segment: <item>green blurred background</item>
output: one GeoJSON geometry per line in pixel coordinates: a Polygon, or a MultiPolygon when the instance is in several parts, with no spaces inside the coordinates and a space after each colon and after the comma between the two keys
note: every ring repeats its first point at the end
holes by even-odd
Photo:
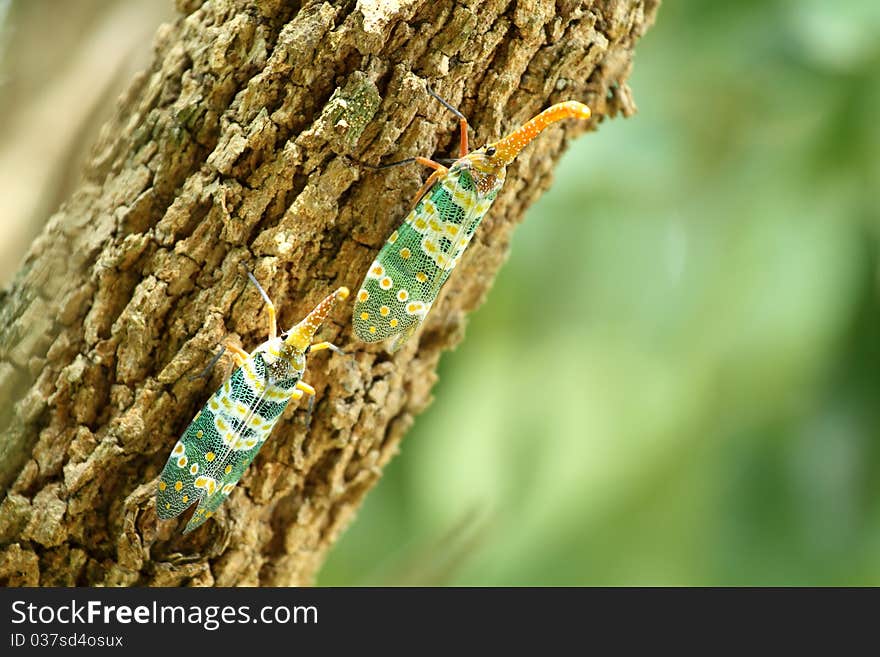
{"type": "MultiPolygon", "coordinates": [[[[818,0],[665,1],[655,26],[639,44],[631,85],[641,112],[630,120],[614,119],[575,142],[557,170],[555,183],[516,232],[511,255],[483,308],[472,316],[461,348],[443,357],[434,405],[420,418],[323,570],[318,584],[607,585],[880,584],[880,295],[880,202],[880,2],[865,0],[830,3],[818,0]]],[[[8,127],[22,111],[7,100],[24,84],[15,57],[22,47],[29,11],[73,3],[0,1],[0,16],[6,7],[0,88],[0,139],[28,134],[8,127]]],[[[148,12],[130,20],[134,28],[152,27],[170,10],[163,2],[79,1],[97,9],[89,25],[105,25],[109,11],[148,12]]],[[[64,50],[36,30],[31,38],[47,62],[43,88],[37,71],[28,77],[38,97],[59,78],[45,49],[64,50]]],[[[150,51],[129,35],[125,61],[134,68],[150,51]]],[[[20,184],[3,173],[0,154],[0,212],[20,184]]],[[[107,88],[129,76],[121,68],[107,75],[107,88]]],[[[63,198],[66,182],[52,179],[48,188],[63,198]]],[[[46,216],[29,205],[15,216],[46,216]]]]}
{"type": "Polygon", "coordinates": [[[613,585],[880,584],[880,303],[878,299],[878,233],[880,217],[880,1],[830,3],[818,0],[668,1],[661,6],[656,24],[637,47],[632,85],[640,111],[633,119],[608,121],[573,144],[556,173],[555,183],[515,233],[511,254],[483,308],[472,316],[463,345],[443,358],[434,404],[419,420],[322,572],[320,584],[613,585]]]}

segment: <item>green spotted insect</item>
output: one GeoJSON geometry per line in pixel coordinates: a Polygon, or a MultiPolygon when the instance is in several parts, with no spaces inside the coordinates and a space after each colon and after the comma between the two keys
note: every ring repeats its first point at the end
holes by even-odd
{"type": "Polygon", "coordinates": [[[311,343],[316,333],[339,301],[348,298],[349,289],[341,287],[321,301],[301,322],[279,336],[274,305],[252,274],[247,274],[267,304],[269,314],[269,338],[251,353],[227,343],[214,362],[228,349],[233,353],[238,367],[196,415],[174,447],[160,476],[156,500],[158,516],[162,519],[175,518],[198,501],[198,506],[185,527],[183,534],[191,532],[206,521],[229,495],[268,437],[290,400],[309,395],[311,403],[316,390],[302,380],[308,353],[326,349],[341,353],[336,346],[328,342],[311,343]]]}
{"type": "Polygon", "coordinates": [[[420,156],[392,164],[416,162],[435,169],[415,196],[413,206],[401,226],[390,235],[370,267],[354,301],[353,326],[356,337],[365,342],[375,342],[394,337],[390,351],[398,350],[418,329],[504,183],[507,167],[525,146],[551,124],[566,118],[590,119],[590,107],[575,101],[558,103],[543,111],[503,139],[469,153],[467,120],[460,112],[428,88],[428,92],[458,117],[460,125],[460,156],[449,168],[435,161],[420,156]]]}

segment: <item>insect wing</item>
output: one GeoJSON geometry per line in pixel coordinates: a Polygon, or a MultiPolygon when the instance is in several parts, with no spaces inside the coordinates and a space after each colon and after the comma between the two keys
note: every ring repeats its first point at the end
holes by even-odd
{"type": "Polygon", "coordinates": [[[230,494],[261,449],[289,401],[290,393],[288,389],[265,384],[261,391],[250,389],[251,395],[238,394],[242,382],[248,379],[247,362],[238,381],[232,376],[227,394],[232,398],[232,405],[220,401],[223,426],[230,428],[222,437],[223,451],[213,457],[204,477],[196,479],[195,486],[203,493],[200,503],[184,530],[184,534],[191,532],[209,519],[230,494]],[[238,405],[243,399],[247,399],[251,405],[245,408],[238,405]]]}
{"type": "Polygon", "coordinates": [[[192,421],[175,445],[161,474],[157,494],[157,513],[160,518],[169,519],[177,516],[192,505],[201,494],[195,487],[196,478],[205,467],[204,456],[206,445],[212,444],[216,433],[213,428],[212,415],[208,408],[220,392],[218,391],[192,421]]]}
{"type": "Polygon", "coordinates": [[[475,232],[497,195],[497,189],[482,197],[477,191],[475,182],[467,169],[461,169],[447,176],[441,181],[440,188],[433,193],[431,197],[436,197],[435,205],[439,209],[443,230],[433,236],[435,243],[439,250],[434,260],[435,268],[433,277],[427,285],[426,297],[433,303],[436,299],[443,285],[467,248],[475,232]]]}
{"type": "Polygon", "coordinates": [[[197,509],[182,532],[186,534],[197,528],[212,516],[217,509],[228,497],[256,456],[265,441],[263,438],[254,447],[246,451],[231,451],[226,460],[221,476],[216,479],[210,476],[199,482],[203,485],[202,497],[197,509]]]}
{"type": "Polygon", "coordinates": [[[430,309],[440,289],[449,276],[495,196],[494,192],[488,197],[478,198],[472,178],[466,170],[453,170],[436,183],[415,206],[399,229],[391,234],[370,268],[356,298],[353,321],[355,333],[364,342],[373,342],[397,335],[392,350],[400,347],[418,328],[430,309]]]}
{"type": "MultiPolygon", "coordinates": [[[[174,448],[160,479],[157,501],[157,507],[160,518],[171,518],[180,514],[197,500],[201,500],[200,509],[203,523],[229,494],[268,436],[289,401],[295,380],[283,388],[271,385],[267,382],[262,357],[258,355],[247,359],[208,401],[203,409],[198,413],[174,448]]],[[[199,523],[186,530],[191,532],[199,523]]]]}

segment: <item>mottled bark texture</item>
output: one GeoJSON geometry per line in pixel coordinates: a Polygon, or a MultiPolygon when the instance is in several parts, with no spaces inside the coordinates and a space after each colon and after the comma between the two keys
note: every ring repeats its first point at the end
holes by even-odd
{"type": "Polygon", "coordinates": [[[353,357],[314,354],[307,376],[318,392],[313,424],[306,433],[303,408],[289,409],[240,486],[212,521],[185,538],[179,522],[158,522],[153,499],[155,480],[178,436],[230,369],[225,359],[209,379],[190,380],[227,336],[250,350],[266,336],[266,313],[241,268],[248,267],[266,284],[287,327],[338,284],[356,289],[386,235],[401,221],[424,172],[413,166],[377,171],[364,166],[418,154],[445,158],[456,151],[456,121],[424,91],[426,80],[469,117],[477,145],[496,138],[556,100],[577,99],[590,105],[598,119],[634,110],[627,84],[635,42],[653,20],[659,0],[364,0],[334,3],[281,0],[178,0],[179,19],[157,31],[153,66],[131,83],[96,145],[79,188],[48,223],[1,302],[0,361],[0,464],[0,582],[11,585],[282,585],[311,583],[327,551],[356,511],[416,416],[429,404],[439,356],[461,339],[465,316],[482,301],[506,255],[511,231],[550,182],[551,171],[567,140],[591,127],[573,121],[551,128],[510,167],[507,183],[418,337],[392,358],[382,347],[354,343],[349,326],[350,306],[340,310],[321,335],[344,347],[353,357]]]}

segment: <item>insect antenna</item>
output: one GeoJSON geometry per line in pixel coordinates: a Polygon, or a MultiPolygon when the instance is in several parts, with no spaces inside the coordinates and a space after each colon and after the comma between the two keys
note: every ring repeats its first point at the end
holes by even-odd
{"type": "Polygon", "coordinates": [[[468,154],[469,150],[468,133],[468,123],[466,117],[456,108],[434,91],[429,84],[426,84],[426,89],[428,93],[441,103],[444,107],[455,115],[459,119],[460,131],[460,138],[459,157],[463,157],[468,154]]]}
{"type": "Polygon", "coordinates": [[[191,375],[186,379],[189,381],[193,381],[200,378],[208,378],[208,377],[225,352],[226,350],[226,346],[222,344],[220,349],[216,355],[214,355],[203,371],[197,374],[191,375]]]}
{"type": "Polygon", "coordinates": [[[426,83],[426,88],[427,92],[443,105],[447,109],[451,112],[461,121],[467,121],[466,117],[454,106],[434,91],[430,85],[426,83]]]}
{"type": "Polygon", "coordinates": [[[257,289],[260,294],[263,298],[266,303],[270,305],[274,305],[266,292],[262,286],[258,281],[250,270],[247,270],[247,276],[257,289]]]}
{"type": "Polygon", "coordinates": [[[276,310],[274,304],[271,300],[268,295],[251,271],[247,270],[247,276],[257,289],[266,304],[269,314],[269,338],[274,340],[277,336],[277,329],[276,310]]]}
{"type": "Polygon", "coordinates": [[[369,167],[375,170],[382,170],[416,162],[417,157],[411,157],[401,160],[397,161],[380,165],[375,165],[365,164],[369,167]]]}

